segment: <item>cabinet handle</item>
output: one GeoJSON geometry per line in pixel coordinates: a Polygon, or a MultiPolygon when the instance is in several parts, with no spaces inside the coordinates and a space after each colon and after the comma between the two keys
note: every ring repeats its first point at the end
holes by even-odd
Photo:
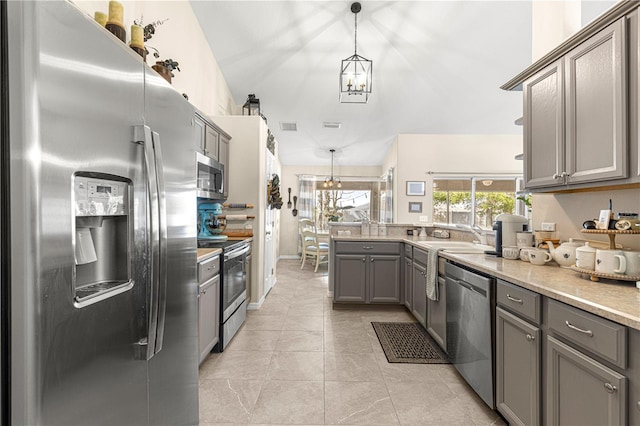
{"type": "Polygon", "coordinates": [[[511,296],[507,292],[506,296],[508,299],[514,302],[521,304],[523,304],[523,300],[521,299],[515,298],[511,296]]]}
{"type": "Polygon", "coordinates": [[[590,337],[594,336],[593,335],[593,332],[590,330],[584,330],[577,327],[573,325],[567,320],[565,322],[566,326],[573,330],[574,330],[587,335],[590,337]]]}
{"type": "Polygon", "coordinates": [[[552,177],[555,180],[560,179],[561,175],[557,173],[554,173],[552,177]]]}
{"type": "Polygon", "coordinates": [[[363,246],[364,251],[365,250],[370,250],[374,248],[371,246],[363,246]]]}
{"type": "Polygon", "coordinates": [[[376,258],[371,258],[371,262],[373,263],[375,259],[376,258]]]}
{"type": "Polygon", "coordinates": [[[561,175],[564,179],[565,178],[569,176],[569,173],[565,171],[564,172],[563,171],[561,175]]]}
{"type": "Polygon", "coordinates": [[[366,258],[362,258],[362,262],[366,262],[366,258]]]}
{"type": "Polygon", "coordinates": [[[532,342],[536,339],[535,338],[533,335],[527,334],[526,337],[527,341],[532,342]]]}
{"type": "Polygon", "coordinates": [[[608,393],[613,393],[617,391],[617,387],[615,385],[611,385],[613,384],[606,382],[604,385],[605,388],[608,393]]]}

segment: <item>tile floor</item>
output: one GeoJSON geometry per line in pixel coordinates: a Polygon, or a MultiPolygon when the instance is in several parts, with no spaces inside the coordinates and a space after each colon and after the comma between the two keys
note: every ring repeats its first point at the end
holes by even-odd
{"type": "Polygon", "coordinates": [[[200,367],[200,425],[248,424],[293,425],[505,425],[503,418],[482,403],[451,365],[390,364],[383,353],[370,321],[405,321],[414,319],[403,307],[379,307],[355,309],[333,309],[327,294],[328,279],[326,265],[321,266],[316,274],[308,263],[302,271],[297,260],[283,260],[277,264],[277,284],[268,295],[261,309],[248,312],[247,320],[223,354],[211,354],[200,367]]]}

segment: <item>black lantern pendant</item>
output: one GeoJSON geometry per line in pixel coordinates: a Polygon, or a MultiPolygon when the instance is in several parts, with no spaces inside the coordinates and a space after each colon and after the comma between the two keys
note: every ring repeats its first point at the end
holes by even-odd
{"type": "Polygon", "coordinates": [[[260,100],[255,97],[255,94],[249,94],[247,99],[243,107],[243,115],[256,116],[261,116],[260,105],[260,100]]]}

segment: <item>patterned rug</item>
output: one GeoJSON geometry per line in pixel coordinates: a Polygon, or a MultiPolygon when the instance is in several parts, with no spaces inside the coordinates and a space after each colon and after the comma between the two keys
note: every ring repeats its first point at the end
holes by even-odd
{"type": "Polygon", "coordinates": [[[418,322],[371,322],[387,358],[390,363],[444,364],[449,362],[447,355],[441,349],[424,328],[418,322]]]}

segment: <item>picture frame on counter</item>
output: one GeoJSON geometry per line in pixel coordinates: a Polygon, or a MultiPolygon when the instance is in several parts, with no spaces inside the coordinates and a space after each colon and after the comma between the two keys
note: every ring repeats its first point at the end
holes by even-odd
{"type": "Polygon", "coordinates": [[[611,215],[611,210],[606,209],[608,210],[600,210],[599,218],[597,223],[596,224],[596,228],[605,230],[608,229],[611,215]]]}
{"type": "Polygon", "coordinates": [[[422,213],[422,202],[409,202],[409,206],[408,211],[411,213],[422,213]]]}
{"type": "Polygon", "coordinates": [[[407,181],[406,184],[406,195],[411,196],[424,196],[425,194],[425,181],[407,181]]]}

